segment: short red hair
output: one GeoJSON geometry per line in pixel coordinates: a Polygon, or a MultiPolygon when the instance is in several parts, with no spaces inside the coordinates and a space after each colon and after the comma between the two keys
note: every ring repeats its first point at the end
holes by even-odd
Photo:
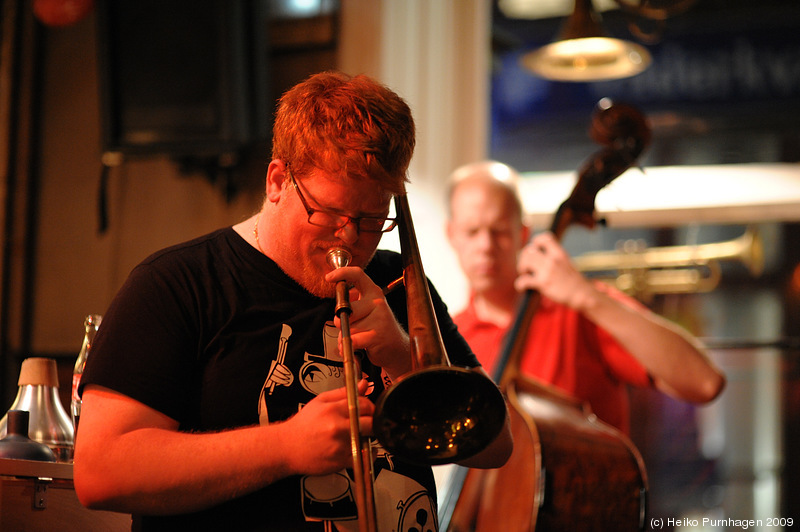
{"type": "Polygon", "coordinates": [[[279,101],[273,131],[272,158],[288,162],[300,175],[316,167],[333,175],[345,173],[348,177],[379,180],[387,191],[397,194],[403,192],[406,175],[415,145],[415,127],[410,108],[404,100],[384,85],[365,75],[351,76],[338,72],[323,72],[312,76],[287,91],[279,101]]]}

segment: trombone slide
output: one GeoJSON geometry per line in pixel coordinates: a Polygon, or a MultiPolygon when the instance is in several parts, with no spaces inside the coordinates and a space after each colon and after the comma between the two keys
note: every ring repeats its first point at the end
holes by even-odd
{"type": "MultiPolygon", "coordinates": [[[[353,464],[354,486],[358,518],[359,532],[377,532],[377,515],[374,496],[374,485],[371,444],[368,436],[361,436],[359,423],[360,411],[358,404],[358,389],[359,373],[354,354],[350,330],[350,316],[352,312],[349,297],[349,291],[346,281],[341,281],[336,284],[336,300],[335,313],[340,320],[342,343],[342,352],[348,412],[350,431],[350,439],[353,464]]],[[[332,248],[327,255],[328,262],[334,269],[347,266],[351,259],[350,253],[341,248],[332,248]]]]}

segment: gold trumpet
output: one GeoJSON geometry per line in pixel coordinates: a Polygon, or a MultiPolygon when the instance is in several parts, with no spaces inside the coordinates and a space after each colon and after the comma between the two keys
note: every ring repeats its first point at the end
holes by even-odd
{"type": "Polygon", "coordinates": [[[758,228],[751,226],[740,237],[727,241],[705,244],[647,248],[642,241],[630,240],[618,243],[616,251],[587,253],[574,258],[573,263],[578,270],[585,273],[615,272],[615,275],[590,276],[605,282],[633,296],[646,301],[656,294],[698,293],[711,291],[717,287],[721,279],[720,261],[737,260],[743,264],[754,277],[759,277],[763,271],[764,263],[763,244],[758,228]]]}

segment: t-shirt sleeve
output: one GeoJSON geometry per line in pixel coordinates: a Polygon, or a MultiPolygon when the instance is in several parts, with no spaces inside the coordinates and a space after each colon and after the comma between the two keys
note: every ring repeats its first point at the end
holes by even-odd
{"type": "Polygon", "coordinates": [[[145,262],[135,268],[109,306],[94,341],[81,382],[81,391],[88,384],[101,385],[130,397],[179,421],[184,420],[194,396],[192,368],[196,353],[197,334],[190,318],[192,302],[187,282],[179,273],[167,274],[145,262]]]}

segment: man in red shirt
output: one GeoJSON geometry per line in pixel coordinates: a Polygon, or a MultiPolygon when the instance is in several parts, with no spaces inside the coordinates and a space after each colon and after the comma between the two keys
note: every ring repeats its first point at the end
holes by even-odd
{"type": "Polygon", "coordinates": [[[629,433],[629,408],[626,386],[653,387],[675,398],[696,403],[706,403],[718,396],[726,383],[723,374],[708,358],[699,342],[684,330],[613,288],[586,278],[573,267],[569,257],[553,235],[548,232],[538,234],[529,242],[530,228],[523,223],[522,208],[516,188],[517,172],[505,164],[489,161],[463,166],[452,174],[447,235],[470,285],[470,299],[467,307],[453,318],[488,372],[492,374],[504,336],[513,321],[522,292],[532,288],[541,294],[542,300],[529,331],[520,367],[524,374],[554,386],[574,397],[587,402],[599,418],[624,432],[629,433]]]}

